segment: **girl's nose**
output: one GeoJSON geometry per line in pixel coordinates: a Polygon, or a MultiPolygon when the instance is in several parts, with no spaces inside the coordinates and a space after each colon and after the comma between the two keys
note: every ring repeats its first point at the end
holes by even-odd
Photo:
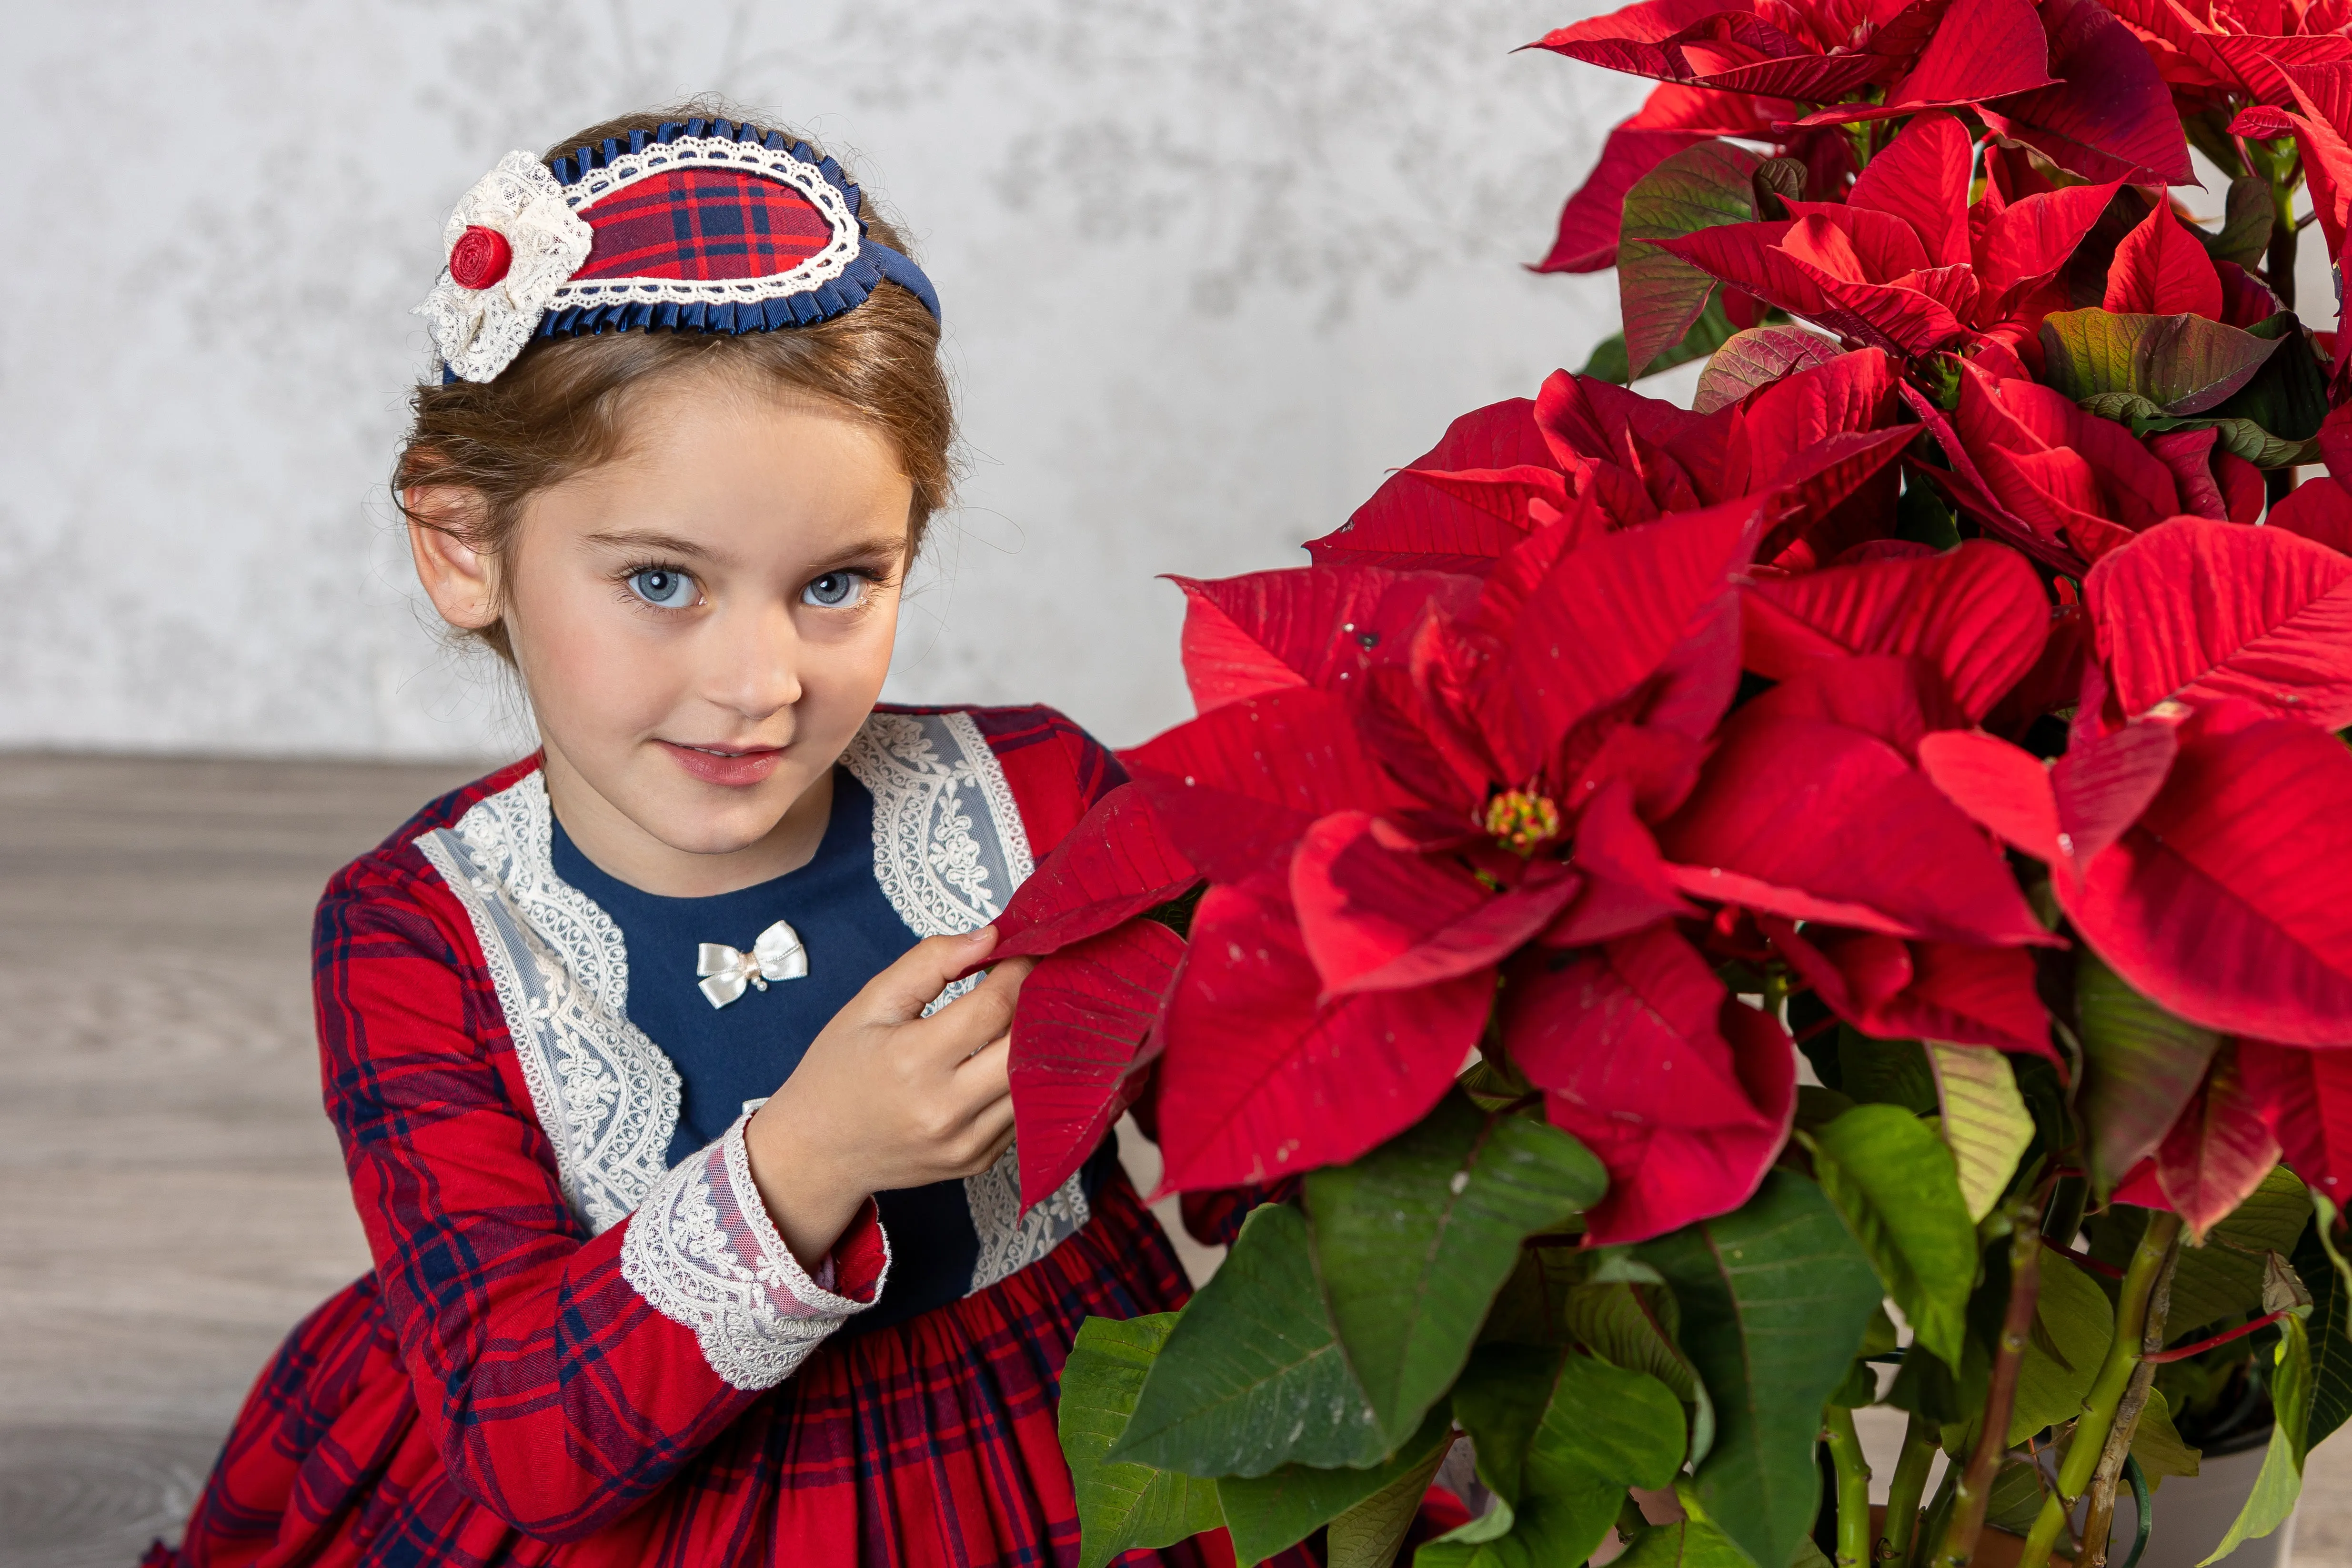
{"type": "Polygon", "coordinates": [[[711,700],[756,723],[797,702],[802,695],[801,666],[805,651],[789,609],[778,605],[729,617],[707,649],[713,665],[705,672],[705,689],[711,700]]]}

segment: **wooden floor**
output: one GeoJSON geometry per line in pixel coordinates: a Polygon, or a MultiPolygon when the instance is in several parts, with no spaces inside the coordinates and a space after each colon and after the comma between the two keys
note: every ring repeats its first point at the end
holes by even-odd
{"type": "MultiPolygon", "coordinates": [[[[308,923],[324,879],[472,768],[0,755],[0,1568],[131,1563],[152,1536],[173,1537],[249,1383],[290,1323],[366,1267],[366,1253],[320,1101],[309,1007],[308,923]]],[[[2294,1560],[2312,1568],[2352,1568],[2352,1438],[2338,1437],[2313,1455],[2294,1560]]]]}

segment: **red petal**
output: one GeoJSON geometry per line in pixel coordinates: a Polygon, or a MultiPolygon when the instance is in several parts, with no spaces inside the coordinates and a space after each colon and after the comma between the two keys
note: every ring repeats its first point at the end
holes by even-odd
{"type": "Polygon", "coordinates": [[[1931,42],[1908,77],[1887,95],[1888,108],[1970,104],[2050,85],[2048,44],[2035,9],[2021,0],[1953,0],[1931,42]]]}
{"type": "Polygon", "coordinates": [[[1302,837],[1289,865],[1289,889],[1305,945],[1328,993],[1339,991],[1413,950],[1439,930],[1489,904],[1494,897],[1448,857],[1431,856],[1382,844],[1374,833],[1375,819],[1366,812],[1336,813],[1315,823],[1302,837]]]}
{"type": "Polygon", "coordinates": [[[1562,207],[1552,248],[1532,269],[1540,272],[1591,272],[1613,267],[1617,263],[1622,208],[1627,191],[1667,157],[1708,138],[1700,132],[1635,129],[1628,121],[1611,131],[1595,168],[1562,207]]]}
{"type": "Polygon", "coordinates": [[[1731,574],[1745,563],[1759,512],[1754,501],[1740,501],[1604,536],[1562,557],[1507,626],[1490,628],[1509,651],[1490,671],[1476,699],[1478,712],[1510,779],[1531,775],[1578,721],[1629,695],[1655,675],[1701,622],[1702,613],[1728,593],[1731,574]]]}
{"type": "Polygon", "coordinates": [[[1927,942],[1906,943],[1884,935],[1811,925],[1801,936],[1785,921],[1768,919],[1759,923],[1832,1010],[1866,1034],[1884,1038],[1932,1038],[2057,1058],[2048,1039],[2048,1018],[2036,990],[2032,954],[2019,948],[1981,948],[1927,942]]]}
{"type": "Polygon", "coordinates": [[[1886,742],[1856,731],[1807,718],[1746,721],[1745,710],[1727,723],[1696,795],[1658,832],[1662,850],[1678,865],[1677,883],[1686,891],[1798,919],[1821,919],[1897,935],[1993,946],[2047,942],[1998,851],[1953,804],[1886,742]]]}
{"type": "Polygon", "coordinates": [[[2236,1051],[2226,1046],[2154,1154],[2155,1174],[2170,1207],[2187,1222],[2195,1243],[2203,1246],[2208,1229],[2235,1210],[2256,1189],[2281,1158],[2282,1147],[2263,1117],[2260,1106],[2244,1092],[2236,1051]]]}
{"type": "Polygon", "coordinates": [[[1951,698],[1935,666],[1913,656],[1874,654],[1855,656],[1811,667],[1752,700],[1742,710],[1742,722],[1756,723],[1790,719],[1823,721],[1874,736],[1916,763],[1920,740],[1932,731],[1967,730],[1970,721],[1951,698]]]}
{"type": "Polygon", "coordinates": [[[1106,794],[1016,892],[996,923],[998,941],[990,959],[1047,952],[1109,930],[1176,896],[1199,879],[1199,874],[1172,844],[1139,791],[1130,784],[1106,794]]]}
{"type": "MultiPolygon", "coordinates": [[[[1965,127],[1950,114],[1917,114],[1865,168],[1848,195],[1849,205],[1887,213],[1905,221],[1919,238],[1930,266],[1967,265],[1973,261],[1967,213],[1975,148],[1965,127]]],[[[2039,42],[2039,26],[2027,16],[2039,42]]],[[[2014,5],[2017,0],[1993,0],[1994,4],[2014,5]]]]}
{"type": "Polygon", "coordinates": [[[2177,722],[2168,718],[2137,721],[2104,734],[2078,733],[2067,752],[2050,770],[2062,830],[2060,844],[2078,870],[2112,846],[2140,816],[2159,791],[2178,752],[2177,722]]]}
{"type": "Polygon", "coordinates": [[[1494,994],[1493,977],[1481,973],[1407,991],[1363,993],[1318,1007],[1319,982],[1283,896],[1262,888],[1212,887],[1196,913],[1191,940],[1195,957],[1178,984],[1164,1020],[1158,1112],[1168,1188],[1187,1191],[1256,1183],[1354,1158],[1421,1119],[1443,1095],[1484,1028],[1494,994]]]}
{"type": "Polygon", "coordinates": [[[2101,562],[2085,579],[2085,600],[2098,630],[2098,647],[2123,712],[2140,713],[2168,699],[2198,703],[2225,697],[2242,698],[2330,730],[2352,723],[2352,559],[2287,531],[2182,518],[2150,531],[2101,562]]]}
{"type": "MultiPolygon", "coordinates": [[[[1480,570],[1525,535],[1486,511],[1456,500],[1404,473],[1394,474],[1338,530],[1306,545],[1315,562],[1429,570],[1480,570]]],[[[1533,418],[1533,400],[1514,397],[1455,418],[1436,446],[1408,466],[1411,469],[1444,470],[1510,468],[1524,464],[1556,466],[1533,418]]]]}
{"type": "Polygon", "coordinates": [[[1188,597],[1182,647],[1184,667],[1195,702],[1202,711],[1240,698],[1300,685],[1343,690],[1371,664],[1399,658],[1416,624],[1431,608],[1465,608],[1478,591],[1473,579],[1432,573],[1400,574],[1370,567],[1328,566],[1259,573],[1209,582],[1172,577],[1188,597]]]}
{"type": "Polygon", "coordinates": [[[2043,0],[2041,16],[2050,39],[2050,68],[2060,85],[2002,99],[1979,110],[1995,130],[2037,147],[2063,167],[2094,180],[2130,179],[2169,185],[2195,184],[2183,130],[2167,85],[2137,38],[2095,0],[2043,0]]]}
{"type": "Polygon", "coordinates": [[[2216,320],[2221,319],[2224,300],[2220,277],[2208,253],[2165,205],[2160,203],[2120,242],[2108,270],[2103,308],[2111,312],[2168,315],[2187,312],[2216,320]]]}
{"type": "Polygon", "coordinates": [[[2307,1185],[2328,1195],[2341,1208],[2352,1192],[2352,1051],[2298,1049],[2245,1039],[2237,1043],[2242,1093],[2255,1105],[2283,1147],[2285,1160],[2307,1185]]]}
{"type": "Polygon", "coordinates": [[[1010,1068],[1024,1208],[1056,1191],[1094,1151],[1124,1108],[1122,1087],[1139,1062],[1142,1047],[1173,981],[1186,944],[1173,931],[1152,921],[1134,921],[1045,958],[1024,983],[1011,1033],[1010,1068]]]}
{"type": "Polygon", "coordinates": [[[1988,214],[1974,259],[1988,289],[2014,290],[2051,276],[2071,260],[2084,237],[2098,221],[2120,184],[2113,183],[2076,186],[2025,196],[1995,214],[1988,214]]]}
{"type": "Polygon", "coordinates": [[[2174,1013],[2210,1029],[2292,1044],[2332,1046],[2352,1039],[2352,902],[2340,896],[2340,867],[2352,863],[2352,753],[2335,736],[2296,721],[2267,720],[2231,730],[2229,714],[2200,715],[2181,731],[2181,750],[2163,789],[2135,827],[2089,867],[2079,891],[2057,878],[2055,888],[2084,940],[2137,988],[2174,1013]]]}
{"type": "Polygon", "coordinates": [[[2265,526],[2286,530],[2345,553],[2352,553],[2352,491],[2337,479],[2319,475],[2302,483],[2271,509],[2265,526]]]}
{"type": "Polygon", "coordinates": [[[2038,576],[2018,552],[1987,542],[1970,541],[1949,552],[1923,560],[1881,562],[1756,583],[1743,595],[1743,658],[1748,668],[1771,679],[1786,679],[1818,663],[1859,653],[1907,654],[1927,658],[1944,673],[1955,698],[1972,719],[1981,719],[2006,690],[2033,667],[2048,632],[2048,604],[2038,576]]]}
{"type": "Polygon", "coordinates": [[[1515,1061],[1531,1047],[1562,1089],[1547,1096],[1547,1117],[1587,1143],[1611,1173],[1611,1192],[1587,1216],[1589,1242],[1604,1246],[1641,1240],[1736,1207],[1751,1195],[1785,1141],[1794,1105],[1794,1050],[1778,1022],[1728,997],[1704,1010],[1691,1004],[1720,987],[1670,928],[1628,939],[1532,984],[1547,993],[1524,999],[1523,1023],[1507,1026],[1515,1061]],[[1701,1107],[1720,1111],[1723,1121],[1702,1121],[1701,1107]],[[1655,1105],[1655,1115],[1631,1110],[1634,1101],[1655,1105]],[[1539,1026],[1551,1037],[1538,1043],[1531,1035],[1539,1026]]]}
{"type": "Polygon", "coordinates": [[[1311,822],[1336,810],[1402,808],[1411,805],[1366,752],[1341,697],[1310,689],[1294,689],[1226,703],[1121,755],[1177,848],[1209,876],[1219,881],[1238,881],[1279,863],[1311,822]]]}
{"type": "Polygon", "coordinates": [[[1981,732],[1948,731],[1925,737],[1918,747],[1920,767],[1941,791],[1971,816],[2016,848],[2048,862],[2059,858],[2060,826],[2053,787],[2044,763],[2021,748],[1981,732]]]}
{"type": "Polygon", "coordinates": [[[1611,940],[1664,921],[1700,912],[1675,890],[1671,872],[1646,826],[1635,816],[1633,788],[1621,777],[1600,785],[1577,820],[1573,863],[1583,877],[1583,885],[1542,940],[1550,946],[1569,947],[1611,940]]]}

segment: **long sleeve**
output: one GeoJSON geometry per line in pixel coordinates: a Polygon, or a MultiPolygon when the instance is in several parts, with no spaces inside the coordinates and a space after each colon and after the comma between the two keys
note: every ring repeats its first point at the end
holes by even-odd
{"type": "Polygon", "coordinates": [[[551,1145],[529,1108],[497,994],[475,953],[463,910],[422,866],[408,876],[362,864],[330,887],[316,925],[316,997],[329,1107],[337,1124],[394,1329],[425,1424],[454,1479],[468,1494],[526,1533],[558,1542],[583,1536],[635,1509],[850,1315],[878,1298],[887,1249],[871,1204],[828,1259],[831,1289],[811,1278],[780,1240],[749,1179],[740,1125],[668,1173],[633,1214],[592,1238],[563,1196],[551,1145]]]}

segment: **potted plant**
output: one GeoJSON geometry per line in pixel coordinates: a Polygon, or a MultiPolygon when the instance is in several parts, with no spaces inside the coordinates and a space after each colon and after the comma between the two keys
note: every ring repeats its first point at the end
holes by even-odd
{"type": "Polygon", "coordinates": [[[2164,1487],[2235,1443],[2263,1454],[2215,1557],[2291,1517],[2304,1454],[2352,1408],[2352,1294],[2335,1209],[2352,1152],[2352,492],[2297,465],[2352,462],[2341,363],[2293,310],[2300,189],[2336,256],[2352,198],[2352,40],[2315,6],[2287,34],[2154,0],[1916,0],[1841,10],[1811,0],[1649,0],[1540,39],[1542,48],[1661,81],[1566,207],[1548,268],[1617,268],[1626,329],[1580,373],[1464,416],[1291,570],[1191,583],[1181,653],[1200,716],[1123,755],[1129,775],[1015,898],[1000,952],[1043,954],[1014,1021],[1013,1073],[1025,1200],[1053,1193],[1130,1106],[1160,1142],[1171,1191],[1241,1194],[1248,1213],[1222,1269],[1180,1314],[1086,1325],[1062,1379],[1062,1422],[1092,1564],[1222,1526],[1246,1563],[1310,1542],[1334,1565],[1392,1562],[1440,1466],[1466,1439],[1485,1510],[1416,1550],[1420,1565],[1579,1563],[1615,1537],[1632,1564],[1968,1564],[2004,1526],[2021,1563],[2105,1561],[2118,1503],[2166,1542],[2164,1487]],[[1878,1516],[1853,1418],[1874,1404],[1903,1411],[1907,1433],[1878,1516]],[[1690,409],[1628,390],[1629,374],[1705,358],[1690,409]],[[2192,144],[2230,179],[2218,224],[2183,216],[2192,144]]]}

